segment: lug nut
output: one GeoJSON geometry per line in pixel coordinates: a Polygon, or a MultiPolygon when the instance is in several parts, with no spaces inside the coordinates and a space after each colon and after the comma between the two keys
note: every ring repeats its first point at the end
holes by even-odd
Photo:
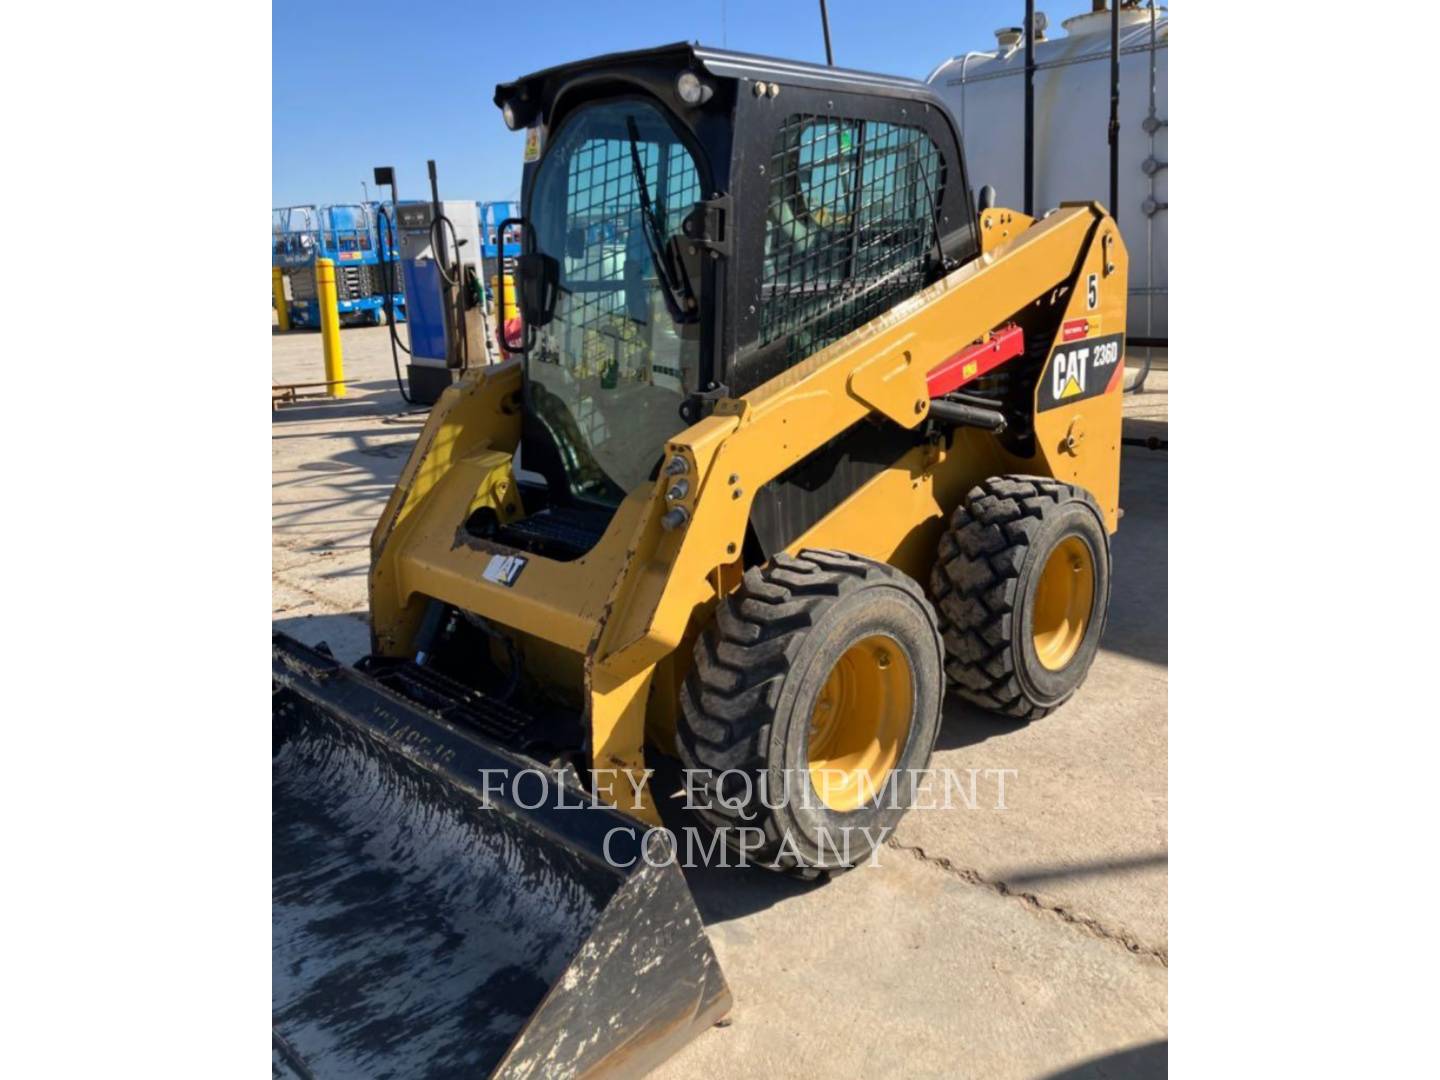
{"type": "Polygon", "coordinates": [[[680,479],[669,489],[666,496],[669,501],[676,502],[684,499],[688,493],[688,482],[684,479],[680,479]]]}
{"type": "Polygon", "coordinates": [[[677,455],[671,458],[666,467],[666,475],[673,476],[678,476],[687,472],[689,467],[686,459],[682,456],[677,455]]]}
{"type": "Polygon", "coordinates": [[[672,531],[685,525],[689,517],[688,511],[683,507],[677,506],[668,511],[662,518],[661,524],[665,530],[672,531]]]}

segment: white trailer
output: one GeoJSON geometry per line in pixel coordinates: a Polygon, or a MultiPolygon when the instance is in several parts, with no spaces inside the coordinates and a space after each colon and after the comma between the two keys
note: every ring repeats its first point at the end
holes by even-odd
{"type": "MultiPolygon", "coordinates": [[[[1109,208],[1118,222],[1130,255],[1129,337],[1161,339],[1168,338],[1167,297],[1168,205],[1167,100],[1168,19],[1165,8],[1131,6],[1121,0],[1118,205],[1109,208]]],[[[1063,20],[1064,36],[1045,38],[1042,14],[1034,45],[1034,203],[1037,213],[1075,199],[1109,203],[1109,149],[1111,13],[1098,1],[1094,10],[1063,20]]],[[[997,29],[994,51],[965,53],[940,63],[927,80],[946,101],[962,131],[970,181],[978,189],[987,183],[996,190],[998,204],[1019,209],[1023,206],[1025,55],[1023,27],[997,29]]]]}

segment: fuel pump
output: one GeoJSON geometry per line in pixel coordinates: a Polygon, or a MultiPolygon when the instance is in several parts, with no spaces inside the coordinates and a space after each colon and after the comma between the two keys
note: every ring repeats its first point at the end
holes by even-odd
{"type": "Polygon", "coordinates": [[[394,221],[382,206],[380,250],[388,281],[397,270],[391,254],[398,250],[399,271],[403,276],[407,307],[408,347],[401,343],[393,317],[388,319],[397,379],[408,402],[431,405],[469,364],[489,362],[483,291],[484,272],[478,210],[475,201],[439,199],[435,161],[427,162],[431,192],[430,202],[399,202],[392,167],[375,168],[376,184],[390,186],[394,221]],[[401,349],[409,354],[406,376],[401,380],[398,359],[401,349]]]}

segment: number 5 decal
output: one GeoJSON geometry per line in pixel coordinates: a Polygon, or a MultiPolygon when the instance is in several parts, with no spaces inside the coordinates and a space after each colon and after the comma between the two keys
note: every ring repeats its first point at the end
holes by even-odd
{"type": "Polygon", "coordinates": [[[1087,287],[1087,301],[1088,309],[1093,310],[1097,307],[1098,301],[1098,275],[1093,273],[1088,276],[1087,287]]]}

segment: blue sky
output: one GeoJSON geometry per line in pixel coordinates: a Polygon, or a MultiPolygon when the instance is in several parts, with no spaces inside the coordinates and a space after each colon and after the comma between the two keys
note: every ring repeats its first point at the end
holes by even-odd
{"type": "MultiPolygon", "coordinates": [[[[751,52],[824,62],[818,0],[708,0],[693,5],[654,0],[437,0],[415,3],[377,3],[370,0],[290,0],[273,5],[272,205],[357,201],[376,164],[394,164],[402,198],[428,195],[425,160],[436,159],[443,198],[506,198],[518,192],[522,150],[521,136],[507,131],[492,101],[494,84],[543,68],[590,55],[689,40],[751,52]]],[[[1024,0],[829,0],[832,41],[839,65],[921,78],[950,55],[992,45],[994,28],[1023,23],[1024,0]]],[[[1085,0],[1040,0],[1052,24],[1089,7],[1085,0]]]]}

